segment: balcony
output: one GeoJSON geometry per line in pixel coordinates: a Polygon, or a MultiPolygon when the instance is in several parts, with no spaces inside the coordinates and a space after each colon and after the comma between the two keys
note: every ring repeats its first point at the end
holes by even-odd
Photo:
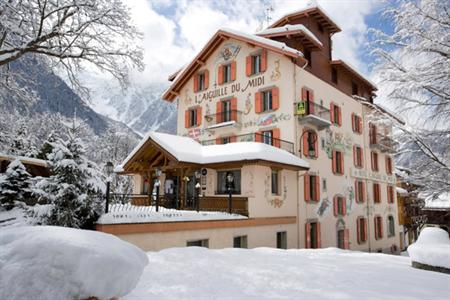
{"type": "Polygon", "coordinates": [[[330,110],[318,104],[306,101],[301,101],[303,102],[298,102],[294,103],[294,115],[298,116],[298,121],[299,119],[300,124],[308,124],[316,126],[320,130],[328,127],[331,125],[330,118],[330,110]]]}
{"type": "MultiPolygon", "coordinates": [[[[248,133],[250,134],[239,135],[232,138],[234,139],[235,137],[235,142],[259,142],[271,145],[275,147],[277,147],[294,154],[294,144],[291,142],[275,138],[270,137],[259,133],[248,133]]],[[[201,141],[202,146],[203,145],[213,145],[217,143],[217,139],[211,139],[213,140],[209,140],[201,141]]]]}
{"type": "Polygon", "coordinates": [[[241,126],[242,112],[237,110],[230,110],[226,111],[214,114],[206,115],[205,117],[206,125],[208,129],[216,129],[218,128],[232,126],[239,127],[241,126]]]}
{"type": "Polygon", "coordinates": [[[382,152],[394,153],[398,143],[389,136],[385,134],[376,133],[376,135],[372,131],[369,136],[370,143],[370,147],[376,149],[380,150],[382,152]]]}

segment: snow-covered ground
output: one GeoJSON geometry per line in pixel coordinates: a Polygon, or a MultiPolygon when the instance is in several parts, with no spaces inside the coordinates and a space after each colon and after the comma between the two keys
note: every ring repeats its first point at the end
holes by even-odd
{"type": "Polygon", "coordinates": [[[127,300],[158,299],[334,299],[385,299],[391,300],[407,299],[428,300],[449,299],[450,291],[450,275],[411,268],[409,257],[347,251],[331,248],[319,250],[282,250],[266,248],[209,250],[204,248],[190,247],[188,248],[174,248],[161,251],[148,253],[149,264],[145,269],[140,281],[135,289],[122,299],[127,300]]]}
{"type": "Polygon", "coordinates": [[[427,227],[422,230],[416,242],[408,247],[408,253],[412,261],[432,266],[450,269],[450,240],[448,234],[445,230],[435,227],[427,227]]]}
{"type": "Polygon", "coordinates": [[[168,209],[160,206],[158,213],[154,206],[139,206],[115,204],[110,206],[110,212],[101,216],[97,223],[100,224],[114,224],[137,223],[168,222],[212,220],[247,219],[247,217],[241,215],[224,213],[224,212],[200,212],[189,210],[182,210],[168,209]]]}
{"type": "Polygon", "coordinates": [[[148,261],[145,253],[135,246],[121,240],[113,235],[92,231],[74,229],[70,228],[46,226],[22,226],[16,227],[2,228],[0,232],[0,299],[18,300],[35,299],[86,299],[92,296],[96,296],[100,299],[110,299],[114,297],[121,297],[131,291],[136,285],[148,261]]]}

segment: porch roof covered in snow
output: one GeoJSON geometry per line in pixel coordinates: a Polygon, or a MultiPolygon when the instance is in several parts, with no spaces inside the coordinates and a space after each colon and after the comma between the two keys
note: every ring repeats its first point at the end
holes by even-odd
{"type": "Polygon", "coordinates": [[[203,167],[210,168],[235,167],[247,164],[258,164],[294,170],[305,170],[309,169],[309,164],[305,161],[294,155],[286,151],[266,144],[253,142],[242,142],[217,145],[203,146],[191,138],[155,132],[149,132],[128,156],[121,165],[116,167],[115,172],[122,174],[128,174],[148,172],[155,168],[166,169],[197,169],[203,167]]]}
{"type": "Polygon", "coordinates": [[[27,170],[32,176],[42,176],[46,177],[50,176],[50,171],[46,160],[39,159],[22,156],[18,156],[8,155],[0,152],[0,173],[5,172],[10,162],[16,160],[16,159],[20,160],[27,170]]]}

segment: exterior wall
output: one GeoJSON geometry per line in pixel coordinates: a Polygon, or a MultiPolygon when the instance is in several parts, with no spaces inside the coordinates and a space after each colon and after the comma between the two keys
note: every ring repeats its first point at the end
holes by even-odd
{"type": "Polygon", "coordinates": [[[265,247],[277,247],[277,232],[286,231],[287,235],[287,248],[298,248],[296,224],[284,224],[278,225],[251,227],[244,227],[211,229],[169,232],[149,233],[123,234],[117,234],[118,237],[135,245],[145,251],[158,251],[166,248],[175,247],[185,247],[188,241],[207,239],[209,240],[209,248],[213,249],[228,248],[233,247],[233,237],[247,235],[247,240],[248,248],[265,247]]]}

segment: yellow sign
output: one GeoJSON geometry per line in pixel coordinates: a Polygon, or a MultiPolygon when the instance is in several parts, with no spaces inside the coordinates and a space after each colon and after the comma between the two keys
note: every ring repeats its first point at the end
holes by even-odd
{"type": "Polygon", "coordinates": [[[305,102],[298,102],[296,103],[295,104],[295,115],[304,115],[306,113],[306,109],[305,102]]]}

